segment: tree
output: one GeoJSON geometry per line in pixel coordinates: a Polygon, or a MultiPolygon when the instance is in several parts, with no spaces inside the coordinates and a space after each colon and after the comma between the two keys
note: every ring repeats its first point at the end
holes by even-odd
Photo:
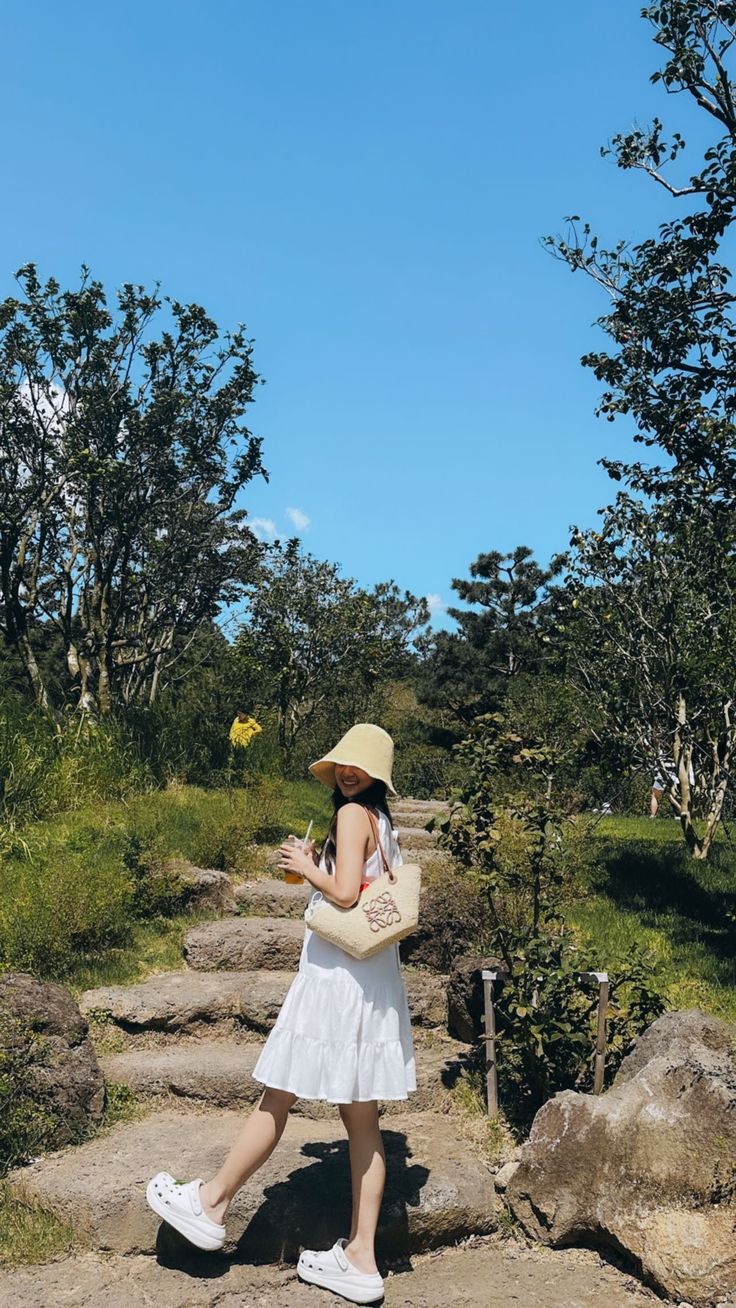
{"type": "MultiPolygon", "coordinates": [[[[488,906],[490,923],[488,951],[498,956],[506,975],[499,1003],[499,1065],[503,1089],[514,1094],[508,1110],[527,1120],[556,1090],[590,1084],[591,1025],[597,1001],[585,997],[575,976],[593,962],[566,926],[563,909],[581,862],[585,825],[572,815],[576,791],[567,787],[580,744],[565,732],[555,744],[556,724],[548,721],[549,734],[523,734],[513,728],[502,713],[478,716],[466,739],[456,746],[462,780],[451,814],[438,821],[442,843],[466,866],[488,906]]],[[[648,961],[635,950],[617,960],[610,956],[605,963],[613,972],[614,1018],[609,1030],[609,1073],[662,1008],[648,961]]]]}
{"type": "Polygon", "coordinates": [[[576,534],[570,585],[585,621],[576,626],[572,650],[587,685],[609,711],[608,729],[629,747],[633,759],[654,770],[677,767],[683,801],[683,831],[694,855],[705,858],[721,816],[734,749],[732,720],[736,675],[733,656],[734,532],[731,520],[736,500],[736,331],[732,274],[720,255],[736,213],[736,96],[727,65],[736,36],[736,4],[674,0],[642,9],[666,58],[650,79],[671,94],[687,93],[720,135],[705,152],[699,172],[672,181],[669,174],[686,145],[679,131],[667,141],[661,120],[616,136],[602,154],[612,154],[621,170],[640,169],[671,196],[679,215],[661,225],[657,235],[631,247],[623,239],[606,249],[578,217],[571,218],[568,238],[545,237],[546,246],[572,269],[585,271],[610,298],[610,310],[597,321],[614,346],[587,354],[582,360],[605,386],[596,412],[611,421],[623,414],[635,419],[635,441],[657,452],[659,463],[602,459],[612,479],[626,486],[603,512],[602,532],[576,534]],[[694,831],[688,773],[690,759],[696,770],[696,798],[707,821],[702,839],[694,831]]]}
{"type": "Polygon", "coordinates": [[[731,508],[696,501],[685,517],[666,499],[650,507],[622,492],[604,515],[602,531],[578,533],[566,583],[569,618],[570,666],[597,710],[604,729],[591,727],[599,736],[611,731],[624,746],[628,763],[664,778],[674,770],[678,778],[683,836],[694,858],[707,858],[721,818],[736,753],[736,669],[736,525],[731,508]],[[699,835],[692,819],[699,814],[705,822],[699,835]],[[694,793],[690,782],[691,768],[695,779],[694,793]]]}
{"type": "Polygon", "coordinates": [[[736,331],[732,274],[720,260],[720,248],[733,223],[736,204],[736,94],[726,66],[736,35],[736,4],[675,0],[643,7],[642,14],[655,28],[654,42],[666,52],[665,65],[650,78],[672,94],[687,93],[724,135],[705,151],[702,170],[677,182],[667,177],[667,165],[677,161],[686,144],[678,131],[667,142],[661,121],[617,135],[600,153],[614,156],[620,169],[642,169],[682,207],[693,199],[699,202],[690,212],[661,225],[658,235],[630,248],[623,239],[607,250],[576,215],[569,219],[570,236],[543,238],[547,248],[575,271],[584,270],[609,296],[612,308],[597,321],[614,343],[614,349],[591,352],[581,360],[605,386],[597,412],[612,422],[617,415],[632,415],[637,427],[634,439],[664,455],[664,466],[603,459],[611,477],[649,495],[669,494],[672,467],[687,475],[679,486],[687,501],[694,487],[733,503],[736,478],[734,419],[736,412],[736,331]]]}
{"type": "Polygon", "coordinates": [[[540,567],[526,546],[518,546],[509,555],[494,551],[481,554],[470,566],[470,579],[453,579],[452,586],[462,600],[475,607],[464,609],[449,607],[448,612],[458,623],[458,631],[432,633],[422,641],[424,660],[419,679],[420,697],[432,706],[448,706],[461,722],[468,725],[480,713],[496,711],[502,706],[509,683],[524,672],[534,672],[542,662],[549,663],[550,650],[545,639],[548,587],[561,562],[555,558],[548,569],[540,567]]]}
{"type": "Polygon", "coordinates": [[[54,278],[42,285],[32,264],[17,273],[21,294],[0,303],[0,617],[7,643],[18,652],[38,706],[54,708],[36,654],[33,632],[50,623],[61,635],[66,663],[81,706],[109,714],[116,703],[153,703],[190,638],[240,593],[251,574],[259,546],[244,521],[246,511],[232,508],[238,493],[261,468],[261,441],[245,428],[243,416],[258,380],[252,366],[252,346],[242,327],[224,337],[203,310],[126,283],[117,294],[116,310],[109,310],[103,286],[84,269],[78,290],[62,291],[54,278]]]}
{"type": "Polygon", "coordinates": [[[411,664],[411,638],[430,616],[425,601],[406,591],[402,594],[393,582],[378,583],[370,592],[358,587],[353,579],[340,577],[338,565],[318,560],[301,550],[298,538],[270,548],[249,590],[248,617],[236,640],[236,660],[249,703],[276,704],[278,716],[278,742],[288,766],[300,738],[328,708],[332,734],[356,719],[375,687],[405,673],[411,664]]]}

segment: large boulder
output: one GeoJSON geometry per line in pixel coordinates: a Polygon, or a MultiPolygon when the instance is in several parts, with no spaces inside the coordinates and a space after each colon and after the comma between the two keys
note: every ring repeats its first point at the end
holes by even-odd
{"type": "Polygon", "coordinates": [[[36,1104],[48,1124],[42,1134],[46,1144],[62,1145],[79,1138],[90,1124],[96,1124],[101,1118],[104,1105],[104,1082],[93,1047],[88,1037],[88,1027],[70,993],[60,984],[39,981],[27,973],[8,973],[0,977],[0,1056],[0,1060],[23,1071],[23,1095],[27,1102],[36,1104]]]}
{"type": "Polygon", "coordinates": [[[550,1246],[592,1244],[625,1253],[646,1281],[662,1294],[703,1308],[736,1295],[736,1028],[697,1010],[666,1013],[646,1031],[620,1069],[609,1091],[598,1097],[567,1091],[555,1096],[538,1112],[517,1168],[506,1189],[506,1202],[528,1233],[550,1246]]]}

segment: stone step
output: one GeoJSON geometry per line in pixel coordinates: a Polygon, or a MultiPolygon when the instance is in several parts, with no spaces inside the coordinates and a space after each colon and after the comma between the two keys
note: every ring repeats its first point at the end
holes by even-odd
{"type": "Polygon", "coordinates": [[[297,885],[287,883],[274,877],[264,877],[243,882],[234,887],[234,899],[240,911],[257,916],[276,918],[297,918],[302,919],[312,888],[308,883],[297,885]]]}
{"type": "Polygon", "coordinates": [[[449,801],[444,799],[422,799],[410,797],[397,797],[391,801],[391,812],[398,808],[405,807],[409,807],[427,810],[439,810],[448,807],[449,801]]]}
{"type": "Polygon", "coordinates": [[[410,843],[402,843],[401,848],[402,856],[405,863],[416,862],[428,868],[432,868],[453,863],[452,855],[440,846],[414,846],[410,843]]]}
{"type": "Polygon", "coordinates": [[[198,971],[294,970],[298,967],[305,933],[304,923],[284,917],[235,916],[205,923],[188,931],[184,940],[184,955],[189,966],[198,971]]]}
{"type": "Polygon", "coordinates": [[[437,812],[424,810],[408,809],[399,810],[392,810],[393,825],[399,827],[403,826],[424,828],[433,820],[447,810],[437,810],[437,812]]]}
{"type": "MultiPolygon", "coordinates": [[[[102,987],[84,992],[79,1002],[82,1013],[88,1017],[98,1014],[109,1019],[128,1032],[155,1031],[175,1032],[202,1025],[224,1024],[264,1033],[273,1025],[293,978],[293,972],[272,970],[236,972],[202,972],[187,970],[157,974],[135,985],[102,987]]],[[[431,1028],[446,1028],[448,976],[415,971],[405,967],[403,973],[412,1020],[415,1024],[431,1028]]]]}
{"type": "MultiPolygon", "coordinates": [[[[309,898],[302,886],[289,885],[272,878],[246,881],[235,887],[235,899],[242,912],[253,917],[298,919],[303,924],[303,913],[309,898]]],[[[408,849],[402,850],[405,862],[420,862],[428,873],[437,866],[451,863],[451,857],[446,851],[431,849],[408,849]]],[[[422,891],[426,893],[428,878],[423,883],[422,891]]]]}
{"type": "MultiPolygon", "coordinates": [[[[115,1128],[90,1141],[47,1156],[9,1175],[10,1191],[29,1197],[74,1223],[82,1239],[92,1247],[117,1253],[164,1253],[167,1246],[182,1249],[182,1241],[149,1210],[145,1202],[145,1185],[152,1174],[162,1169],[181,1179],[212,1175],[220,1165],[243,1124],[242,1114],[230,1111],[204,1114],[169,1109],[115,1128]]],[[[387,1180],[378,1228],[378,1257],[422,1251],[496,1229],[500,1207],[489,1166],[474,1156],[454,1119],[437,1113],[392,1116],[382,1131],[387,1160],[387,1180]]],[[[331,1124],[290,1115],[283,1136],[271,1156],[238,1192],[228,1216],[228,1251],[237,1252],[238,1261],[271,1262],[295,1259],[302,1247],[327,1248],[350,1227],[350,1177],[347,1139],[341,1121],[331,1124]]]]}
{"type": "Polygon", "coordinates": [[[403,854],[405,846],[420,849],[432,847],[436,847],[437,843],[437,836],[421,827],[406,827],[398,826],[398,835],[403,854]]]}
{"type": "MultiPolygon", "coordinates": [[[[210,1106],[231,1107],[256,1103],[263,1091],[263,1085],[252,1078],[251,1073],[263,1046],[263,1041],[235,1042],[204,1040],[179,1040],[164,1047],[131,1049],[121,1053],[102,1055],[99,1060],[106,1082],[131,1086],[142,1095],[172,1094],[185,1099],[204,1101],[210,1106]]],[[[446,1037],[426,1044],[416,1039],[417,1089],[406,1101],[383,1101],[379,1107],[382,1115],[439,1109],[448,1102],[449,1092],[467,1061],[469,1046],[446,1037]]],[[[322,1101],[299,1099],[292,1112],[315,1119],[335,1116],[335,1106],[322,1101]]]]}

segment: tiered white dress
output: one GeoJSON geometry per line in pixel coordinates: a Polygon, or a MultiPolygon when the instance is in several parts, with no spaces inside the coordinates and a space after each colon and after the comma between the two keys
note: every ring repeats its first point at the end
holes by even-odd
{"type": "MultiPolygon", "coordinates": [[[[416,1066],[410,1017],[397,943],[366,959],[358,961],[333,944],[324,941],[306,926],[299,968],[252,1073],[255,1080],[272,1087],[287,1090],[302,1098],[325,1100],[334,1104],[374,1100],[405,1100],[416,1088],[416,1066]]],[[[378,812],[381,843],[392,868],[403,862],[396,835],[384,813],[378,812]]],[[[380,855],[378,849],[365,861],[362,881],[371,881],[382,874],[380,855]]],[[[327,871],[322,858],[320,867],[327,871]]]]}

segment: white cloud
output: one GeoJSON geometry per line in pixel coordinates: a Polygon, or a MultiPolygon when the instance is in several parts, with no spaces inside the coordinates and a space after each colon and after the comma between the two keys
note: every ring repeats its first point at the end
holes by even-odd
{"type": "Polygon", "coordinates": [[[290,507],[285,510],[287,516],[298,530],[304,530],[310,526],[310,518],[304,512],[297,508],[290,507]]]}
{"type": "Polygon", "coordinates": [[[260,539],[275,539],[277,528],[273,520],[267,518],[255,517],[250,519],[248,524],[256,536],[260,539]]]}
{"type": "Polygon", "coordinates": [[[425,597],[431,616],[435,616],[446,612],[446,605],[440,594],[435,593],[429,593],[425,597]]]}

